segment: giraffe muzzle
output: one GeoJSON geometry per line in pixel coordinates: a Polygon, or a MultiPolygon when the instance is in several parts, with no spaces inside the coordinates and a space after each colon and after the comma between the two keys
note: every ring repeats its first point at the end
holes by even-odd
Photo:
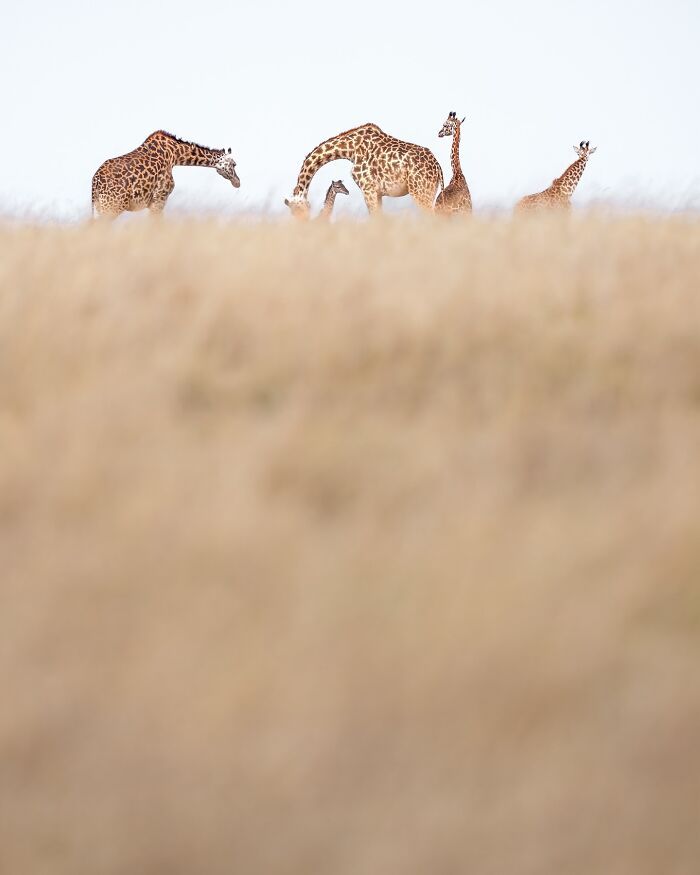
{"type": "Polygon", "coordinates": [[[234,171],[232,178],[231,177],[231,182],[234,188],[239,188],[241,183],[239,178],[237,174],[234,171]]]}

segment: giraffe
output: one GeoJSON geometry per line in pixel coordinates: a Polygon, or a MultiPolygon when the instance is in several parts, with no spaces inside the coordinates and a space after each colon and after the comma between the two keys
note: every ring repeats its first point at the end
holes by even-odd
{"type": "Polygon", "coordinates": [[[338,193],[348,195],[349,193],[342,180],[336,180],[331,183],[328,189],[322,210],[317,218],[321,220],[330,220],[330,219],[334,206],[335,198],[338,193]]]}
{"type": "Polygon", "coordinates": [[[308,190],[313,176],[324,164],[337,159],[347,159],[353,163],[352,178],[361,190],[370,214],[381,211],[382,196],[400,197],[410,194],[423,210],[432,211],[438,187],[444,188],[442,169],[430,149],[396,139],[382,131],[376,124],[367,123],[339,134],[323,142],[310,152],[303,161],[291,199],[285,199],[285,203],[297,218],[308,218],[309,212],[308,190]]]}
{"type": "Polygon", "coordinates": [[[211,149],[182,140],[163,130],[158,130],[148,136],[140,146],[125,155],[107,160],[99,167],[92,180],[92,207],[99,217],[113,218],[126,211],[135,211],[147,208],[153,214],[160,214],[174,188],[172,170],[173,166],[195,166],[212,167],[236,188],[241,185],[235,169],[236,163],[231,154],[231,149],[211,149]]]}
{"type": "Polygon", "coordinates": [[[464,118],[460,121],[453,110],[449,114],[438,135],[440,137],[453,136],[451,151],[452,179],[447,187],[438,195],[435,206],[436,212],[448,215],[454,215],[460,213],[472,213],[472,204],[470,192],[461,168],[459,155],[460,141],[460,131],[464,118]]]}
{"type": "Polygon", "coordinates": [[[578,156],[577,160],[569,166],[561,176],[554,179],[550,187],[541,192],[524,197],[516,204],[516,211],[527,211],[545,208],[558,208],[569,209],[572,196],[582,175],[589,157],[596,151],[597,147],[590,149],[590,141],[582,141],[578,147],[573,147],[578,156]]]}

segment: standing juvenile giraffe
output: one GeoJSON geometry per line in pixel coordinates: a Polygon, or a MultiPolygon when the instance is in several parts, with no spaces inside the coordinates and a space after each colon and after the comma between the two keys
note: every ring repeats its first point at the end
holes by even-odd
{"type": "Polygon", "coordinates": [[[438,135],[439,137],[452,136],[451,158],[452,178],[448,186],[438,195],[435,206],[435,211],[443,214],[452,215],[460,213],[471,213],[472,209],[471,195],[462,170],[459,157],[461,125],[465,118],[460,121],[453,110],[449,114],[438,135]]]}
{"type": "Polygon", "coordinates": [[[588,157],[596,151],[597,147],[590,149],[590,141],[581,141],[579,147],[572,147],[579,157],[561,176],[553,180],[552,184],[544,191],[524,197],[516,204],[516,210],[523,211],[551,208],[570,208],[571,198],[587,164],[588,157]]]}
{"type": "Polygon", "coordinates": [[[300,218],[309,218],[308,190],[313,176],[324,164],[337,159],[346,159],[353,163],[352,178],[361,190],[370,214],[381,210],[382,196],[400,197],[410,194],[422,209],[432,212],[438,187],[444,187],[442,171],[435,157],[429,149],[396,139],[382,131],[376,124],[368,123],[342,133],[323,142],[308,154],[302,164],[292,198],[284,200],[293,215],[300,218]]]}
{"type": "Polygon", "coordinates": [[[322,221],[326,221],[330,220],[334,206],[335,199],[337,194],[343,194],[348,195],[349,193],[342,180],[336,180],[332,182],[327,191],[323,207],[317,218],[322,221]]]}
{"type": "Polygon", "coordinates": [[[212,167],[237,189],[241,184],[235,170],[236,163],[231,155],[231,149],[211,149],[182,140],[163,130],[158,130],[150,135],[140,146],[125,155],[107,160],[99,167],[92,180],[92,207],[98,216],[113,218],[126,211],[135,211],[148,208],[152,214],[161,213],[174,187],[172,172],[173,166],[193,166],[212,167]]]}

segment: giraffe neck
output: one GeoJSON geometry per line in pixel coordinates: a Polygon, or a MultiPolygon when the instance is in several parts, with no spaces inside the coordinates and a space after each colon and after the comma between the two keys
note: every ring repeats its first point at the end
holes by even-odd
{"type": "Polygon", "coordinates": [[[223,150],[212,149],[193,143],[179,139],[165,132],[159,131],[149,137],[144,144],[148,149],[163,153],[167,158],[171,166],[191,166],[214,167],[223,153],[223,150]]]}
{"type": "Polygon", "coordinates": [[[456,126],[452,140],[451,159],[453,178],[458,178],[463,176],[459,155],[461,131],[461,124],[458,122],[456,126]]]}
{"type": "Polygon", "coordinates": [[[297,183],[293,193],[295,197],[307,197],[311,181],[318,170],[328,162],[338,159],[346,159],[354,162],[357,153],[358,143],[352,132],[347,132],[326,140],[309,153],[303,161],[298,177],[297,183]]]}
{"type": "Polygon", "coordinates": [[[587,162],[587,155],[576,160],[555,182],[555,187],[562,196],[571,197],[577,185],[581,178],[587,162]]]}
{"type": "Polygon", "coordinates": [[[222,154],[222,150],[217,150],[211,149],[192,143],[178,143],[175,152],[173,166],[192,166],[213,167],[220,158],[222,154]]]}
{"type": "Polygon", "coordinates": [[[323,218],[329,218],[332,212],[337,193],[332,185],[328,190],[325,199],[323,207],[319,215],[323,218]]]}

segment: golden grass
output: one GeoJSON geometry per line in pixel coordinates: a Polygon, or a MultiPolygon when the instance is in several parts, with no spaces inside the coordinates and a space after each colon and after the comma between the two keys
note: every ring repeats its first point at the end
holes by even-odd
{"type": "Polygon", "coordinates": [[[8,874],[169,873],[382,873],[691,875],[700,861],[700,682],[700,222],[688,219],[591,217],[442,223],[391,221],[331,226],[142,223],[71,229],[0,229],[0,861],[8,874]]]}

